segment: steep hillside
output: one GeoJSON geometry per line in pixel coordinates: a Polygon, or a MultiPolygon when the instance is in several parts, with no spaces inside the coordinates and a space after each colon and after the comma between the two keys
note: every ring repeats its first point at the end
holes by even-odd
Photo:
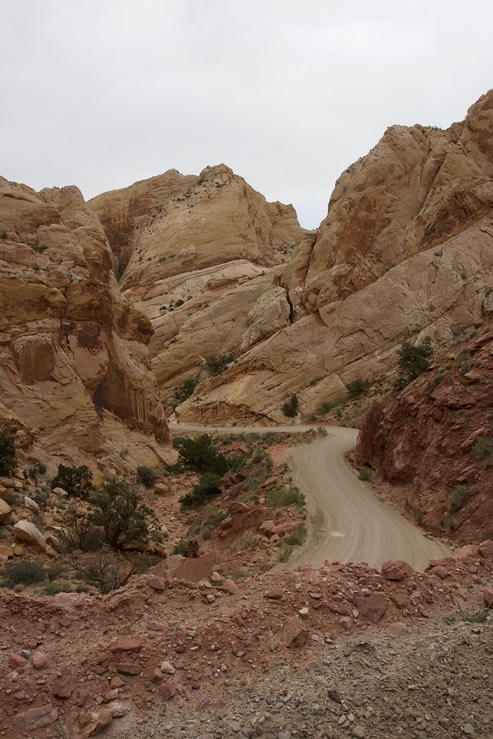
{"type": "Polygon", "coordinates": [[[478,541],[493,534],[493,388],[491,380],[493,369],[493,332],[483,333],[477,330],[478,338],[458,345],[452,353],[436,362],[437,366],[417,379],[400,392],[394,393],[373,406],[366,416],[361,426],[356,453],[357,463],[372,468],[377,486],[383,482],[382,493],[412,518],[437,533],[441,532],[458,541],[478,541]]]}
{"type": "Polygon", "coordinates": [[[0,179],[0,416],[3,428],[17,433],[18,448],[23,448],[26,456],[89,464],[94,469],[126,467],[122,457],[127,456],[132,463],[157,463],[163,454],[161,447],[168,439],[168,432],[154,377],[150,371],[147,344],[153,332],[148,320],[120,296],[113,274],[110,249],[98,219],[88,210],[78,189],[73,187],[36,192],[28,187],[0,179]]]}
{"type": "Polygon", "coordinates": [[[373,150],[342,174],[329,204],[329,214],[318,231],[314,245],[300,246],[277,280],[290,305],[290,320],[244,352],[224,373],[199,385],[190,399],[178,408],[179,418],[185,420],[268,423],[282,418],[281,406],[294,392],[299,396],[301,414],[309,417],[322,402],[333,400],[344,392],[347,383],[359,378],[373,378],[388,373],[395,365],[395,350],[407,336],[430,335],[436,343],[450,344],[456,331],[484,319],[486,293],[492,285],[493,251],[493,91],[472,106],[465,121],[444,131],[421,127],[392,126],[373,150]]]}
{"type": "Polygon", "coordinates": [[[295,249],[313,243],[313,233],[300,228],[293,207],[269,202],[224,165],[206,168],[199,176],[182,176],[174,170],[122,190],[104,194],[91,201],[91,206],[101,219],[116,258],[122,292],[149,317],[155,331],[150,347],[153,357],[153,369],[161,386],[164,400],[171,401],[174,389],[188,379],[195,381],[207,377],[206,360],[229,353],[237,356],[289,323],[292,311],[286,289],[280,285],[281,270],[295,249]]]}

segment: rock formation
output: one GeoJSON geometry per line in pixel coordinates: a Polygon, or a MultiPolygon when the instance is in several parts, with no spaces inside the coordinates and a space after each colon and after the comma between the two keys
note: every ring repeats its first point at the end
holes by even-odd
{"type": "Polygon", "coordinates": [[[161,445],[168,440],[168,431],[154,378],[150,369],[147,345],[153,332],[148,320],[120,296],[113,274],[110,248],[98,219],[86,206],[78,188],[71,187],[36,192],[29,187],[12,183],[0,178],[0,414],[2,428],[17,433],[17,446],[37,458],[48,452],[66,463],[88,463],[94,468],[97,460],[100,467],[121,467],[127,453],[134,463],[157,463],[162,454],[161,445]]]}
{"type": "Polygon", "coordinates": [[[205,359],[230,352],[240,354],[290,323],[291,310],[286,289],[279,284],[282,268],[294,250],[313,241],[313,234],[300,228],[293,207],[269,202],[226,166],[207,167],[199,176],[182,176],[174,170],[123,190],[99,196],[90,202],[103,224],[117,261],[121,290],[150,320],[156,332],[149,346],[154,357],[152,365],[165,399],[173,396],[173,390],[185,380],[206,377],[205,359]]]}
{"type": "MultiPolygon", "coordinates": [[[[396,348],[408,337],[430,335],[436,343],[450,344],[454,332],[484,319],[488,304],[487,294],[493,283],[493,142],[491,135],[493,120],[493,91],[472,106],[465,121],[444,131],[419,126],[390,128],[372,151],[340,176],[329,205],[329,214],[319,229],[312,247],[305,242],[276,279],[290,306],[289,321],[245,351],[226,372],[199,385],[190,399],[177,409],[181,420],[269,423],[282,420],[281,406],[286,399],[297,392],[302,414],[309,417],[322,402],[332,400],[343,393],[347,383],[359,378],[376,378],[394,369],[396,348]]],[[[272,300],[279,296],[271,290],[272,300]]]]}
{"type": "Polygon", "coordinates": [[[412,518],[437,533],[444,534],[458,541],[476,541],[493,532],[493,498],[491,494],[491,481],[493,465],[493,387],[491,383],[493,368],[493,332],[485,333],[483,328],[474,331],[476,338],[460,342],[453,351],[437,359],[435,368],[421,376],[399,393],[395,392],[372,406],[361,425],[356,452],[356,463],[373,468],[375,482],[383,481],[383,494],[412,518]]]}

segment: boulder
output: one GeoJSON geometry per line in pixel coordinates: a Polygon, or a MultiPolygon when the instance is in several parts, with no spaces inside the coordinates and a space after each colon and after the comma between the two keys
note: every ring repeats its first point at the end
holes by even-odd
{"type": "Polygon", "coordinates": [[[23,519],[16,523],[13,528],[13,534],[15,538],[39,549],[40,550],[45,551],[47,546],[47,539],[32,522],[23,519]]]}

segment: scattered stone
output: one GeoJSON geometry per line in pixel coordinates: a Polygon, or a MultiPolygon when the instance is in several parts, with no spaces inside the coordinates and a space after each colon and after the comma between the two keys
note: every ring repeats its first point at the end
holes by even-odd
{"type": "Polygon", "coordinates": [[[46,653],[38,650],[33,653],[32,658],[32,663],[35,669],[40,670],[46,669],[50,664],[50,659],[46,653]]]}
{"type": "Polygon", "coordinates": [[[9,504],[4,500],[0,497],[0,524],[4,525],[10,523],[11,514],[12,510],[9,504]]]}
{"type": "Polygon", "coordinates": [[[387,580],[401,580],[407,577],[407,575],[413,572],[412,567],[407,562],[400,560],[396,561],[387,561],[383,563],[381,570],[382,577],[387,580]]]}
{"type": "Polygon", "coordinates": [[[231,579],[225,579],[221,586],[221,590],[231,595],[237,594],[240,590],[239,586],[231,579]]]}
{"type": "Polygon", "coordinates": [[[493,608],[493,588],[490,587],[485,589],[483,594],[483,598],[485,605],[489,608],[493,608]]]}
{"type": "Polygon", "coordinates": [[[305,645],[308,639],[309,632],[303,623],[296,617],[292,617],[287,620],[284,629],[284,634],[286,646],[289,648],[301,647],[305,645]]]}
{"type": "Polygon", "coordinates": [[[167,701],[174,697],[176,693],[176,683],[172,680],[168,680],[159,687],[159,693],[163,699],[167,701]]]}
{"type": "Polygon", "coordinates": [[[387,633],[393,636],[402,636],[408,633],[408,628],[404,623],[400,622],[395,622],[388,625],[387,628],[387,633]]]}
{"type": "Polygon", "coordinates": [[[40,508],[37,502],[28,496],[24,496],[24,505],[31,510],[32,510],[37,513],[41,512],[40,511],[40,508]]]}
{"type": "MultiPolygon", "coordinates": [[[[12,724],[18,729],[31,729],[44,727],[53,723],[58,719],[59,711],[50,702],[41,706],[33,707],[15,715],[12,720],[12,724]]],[[[17,732],[16,736],[20,736],[17,732]]]]}
{"type": "Polygon", "coordinates": [[[112,653],[130,652],[140,652],[142,647],[142,643],[139,639],[127,638],[123,638],[115,641],[110,645],[110,649],[112,653]]]}
{"type": "Polygon", "coordinates": [[[88,737],[96,735],[105,730],[111,723],[113,719],[113,715],[111,709],[106,707],[102,707],[81,717],[79,721],[83,738],[84,737],[88,737]]]}
{"type": "Polygon", "coordinates": [[[357,739],[364,739],[366,736],[366,732],[364,728],[360,725],[356,725],[352,730],[352,736],[356,738],[357,739]]]}
{"type": "Polygon", "coordinates": [[[64,667],[60,674],[54,681],[52,685],[52,693],[57,697],[65,700],[69,698],[75,690],[77,677],[75,668],[71,667],[64,667]]]}
{"type": "Polygon", "coordinates": [[[273,589],[268,591],[264,594],[265,599],[266,598],[272,600],[283,600],[284,594],[283,590],[281,589],[273,589]]]}
{"type": "Polygon", "coordinates": [[[8,666],[13,669],[18,670],[23,668],[27,663],[27,659],[26,659],[20,655],[15,653],[11,653],[8,658],[8,666]]]}
{"type": "Polygon", "coordinates": [[[356,598],[356,604],[362,618],[363,618],[373,623],[378,623],[386,612],[386,599],[384,593],[372,593],[367,596],[361,596],[356,598]]]}
{"type": "Polygon", "coordinates": [[[176,671],[172,664],[168,661],[163,661],[160,665],[159,669],[163,674],[174,675],[176,671]]]}
{"type": "Polygon", "coordinates": [[[164,591],[166,588],[166,579],[163,577],[154,576],[146,579],[146,584],[152,589],[156,591],[164,591]]]}
{"type": "Polygon", "coordinates": [[[131,675],[138,675],[142,672],[140,665],[132,662],[125,661],[118,663],[117,667],[117,671],[122,674],[131,675]]]}

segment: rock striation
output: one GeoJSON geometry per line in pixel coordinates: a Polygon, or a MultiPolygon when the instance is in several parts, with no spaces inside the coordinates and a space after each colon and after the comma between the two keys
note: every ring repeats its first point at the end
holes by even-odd
{"type": "MultiPolygon", "coordinates": [[[[373,379],[394,371],[397,349],[404,339],[429,335],[437,344],[451,344],[455,332],[484,320],[490,308],[489,292],[493,284],[493,91],[472,106],[465,120],[444,131],[417,125],[410,128],[395,125],[387,131],[375,148],[341,175],[330,201],[328,215],[321,225],[313,244],[302,243],[276,279],[290,307],[290,319],[243,352],[236,362],[222,374],[199,385],[190,399],[176,409],[182,421],[270,423],[283,420],[282,404],[296,392],[301,412],[307,418],[324,402],[333,400],[344,393],[346,384],[360,378],[373,379]]],[[[263,299],[279,300],[278,294],[271,290],[263,299]]],[[[270,305],[259,313],[268,320],[270,305]]]]}
{"type": "Polygon", "coordinates": [[[107,465],[122,466],[121,450],[137,455],[134,459],[157,463],[161,447],[168,439],[167,425],[150,365],[147,345],[153,332],[149,321],[121,297],[113,274],[111,252],[99,220],[86,205],[77,187],[46,189],[38,193],[30,188],[0,178],[0,416],[3,427],[17,434],[19,448],[38,457],[45,451],[65,462],[107,465]]]}
{"type": "Polygon", "coordinates": [[[295,250],[313,241],[313,234],[300,227],[293,207],[267,201],[225,165],[205,168],[198,176],[182,176],[174,170],[124,189],[99,196],[91,201],[91,206],[100,218],[113,249],[123,294],[150,319],[155,332],[150,344],[153,360],[152,365],[165,399],[170,400],[174,389],[187,379],[197,380],[207,376],[204,367],[208,358],[228,353],[241,354],[289,324],[292,310],[286,288],[280,285],[281,270],[295,250]]]}

